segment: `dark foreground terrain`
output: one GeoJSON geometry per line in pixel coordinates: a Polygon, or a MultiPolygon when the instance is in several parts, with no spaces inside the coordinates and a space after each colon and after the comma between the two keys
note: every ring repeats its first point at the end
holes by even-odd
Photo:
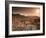
{"type": "Polygon", "coordinates": [[[18,31],[31,30],[40,30],[40,17],[36,16],[24,16],[19,14],[15,14],[15,16],[13,13],[12,18],[12,30],[14,31],[18,31]]]}

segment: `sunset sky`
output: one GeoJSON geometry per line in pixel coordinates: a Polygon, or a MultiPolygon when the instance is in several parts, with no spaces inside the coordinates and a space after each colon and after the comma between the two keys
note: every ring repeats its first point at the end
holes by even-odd
{"type": "Polygon", "coordinates": [[[12,13],[14,14],[18,14],[26,16],[39,16],[40,18],[40,8],[37,8],[33,7],[35,8],[29,7],[31,8],[27,7],[29,8],[21,7],[12,7],[12,13]]]}

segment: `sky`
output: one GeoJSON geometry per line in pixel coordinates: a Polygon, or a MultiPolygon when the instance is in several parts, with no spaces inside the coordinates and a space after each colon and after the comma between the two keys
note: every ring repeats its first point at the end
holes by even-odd
{"type": "Polygon", "coordinates": [[[32,7],[34,8],[30,7],[26,8],[27,7],[12,7],[13,13],[14,14],[18,14],[26,16],[39,16],[40,18],[40,8],[38,8],[32,7]]]}

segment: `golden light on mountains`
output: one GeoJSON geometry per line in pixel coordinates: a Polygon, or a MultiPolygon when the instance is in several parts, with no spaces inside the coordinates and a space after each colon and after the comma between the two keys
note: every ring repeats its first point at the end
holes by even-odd
{"type": "Polygon", "coordinates": [[[20,31],[33,30],[40,30],[40,8],[30,7],[26,8],[28,7],[12,7],[12,30],[15,31],[20,31]]]}

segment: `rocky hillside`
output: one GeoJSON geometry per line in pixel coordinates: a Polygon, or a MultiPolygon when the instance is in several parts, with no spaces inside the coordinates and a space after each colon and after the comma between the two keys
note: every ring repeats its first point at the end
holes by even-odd
{"type": "Polygon", "coordinates": [[[12,21],[13,30],[12,28],[13,31],[17,31],[30,30],[39,30],[40,28],[40,17],[36,16],[25,16],[18,14],[13,15],[15,14],[11,15],[13,16],[12,19],[13,23],[12,21]]]}

